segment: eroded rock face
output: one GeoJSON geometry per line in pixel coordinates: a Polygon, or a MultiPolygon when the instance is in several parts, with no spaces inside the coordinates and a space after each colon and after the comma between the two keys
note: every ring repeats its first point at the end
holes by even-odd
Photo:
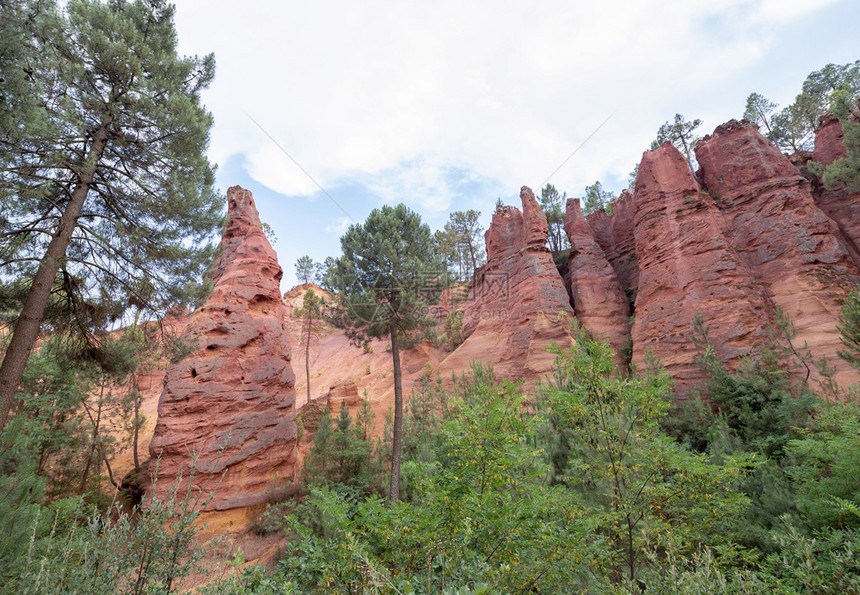
{"type": "Polygon", "coordinates": [[[586,220],[594,235],[595,239],[603,250],[606,257],[618,276],[619,282],[626,294],[635,300],[639,282],[639,265],[636,251],[634,227],[634,206],[633,193],[625,189],[613,203],[614,209],[611,215],[606,214],[602,209],[589,214],[586,220]]]}
{"type": "Polygon", "coordinates": [[[607,260],[604,252],[595,240],[594,235],[582,213],[578,199],[567,199],[564,228],[571,245],[568,264],[568,282],[577,320],[597,337],[608,341],[616,354],[616,364],[625,367],[624,352],[629,348],[630,330],[627,324],[630,313],[628,301],[615,272],[607,260]]]}
{"type": "MultiPolygon", "coordinates": [[[[860,269],[860,192],[852,193],[843,188],[828,190],[819,183],[813,194],[816,205],[833,220],[839,229],[840,236],[856,266],[860,269]]],[[[815,133],[815,149],[811,159],[825,166],[836,160],[847,156],[844,144],[844,136],[841,125],[835,116],[829,114],[821,118],[819,127],[815,133]]]]}
{"type": "Polygon", "coordinates": [[[220,253],[212,267],[214,290],[203,306],[192,314],[182,336],[194,349],[187,357],[169,366],[158,408],[158,419],[149,450],[153,460],[160,458],[155,495],[163,495],[180,475],[186,479],[196,456],[195,486],[214,493],[205,510],[220,510],[264,503],[274,482],[291,480],[295,474],[296,442],[294,378],[290,363],[290,348],[284,328],[284,310],[279,287],[282,271],[274,251],[263,233],[251,193],[237,186],[228,189],[229,221],[220,246],[220,253]]]}
{"type": "Polygon", "coordinates": [[[749,271],[724,234],[722,217],[713,198],[701,189],[682,154],[671,144],[667,143],[655,150],[646,152],[640,164],[635,194],[635,234],[640,267],[640,284],[635,306],[636,314],[632,330],[633,362],[642,368],[648,348],[660,358],[674,378],[678,394],[683,395],[707,377],[696,361],[698,352],[691,337],[694,316],[698,313],[711,329],[711,339],[721,359],[729,361],[760,344],[767,337],[764,329],[768,306],[749,271]]]}
{"type": "Polygon", "coordinates": [[[811,156],[812,160],[823,165],[828,165],[836,160],[848,156],[844,146],[844,136],[842,128],[837,118],[833,114],[829,113],[819,119],[819,125],[815,132],[814,150],[811,156]]]}
{"type": "Polygon", "coordinates": [[[796,344],[807,343],[817,358],[824,356],[839,370],[837,380],[849,381],[857,376],[835,355],[840,342],[835,326],[843,300],[854,283],[858,272],[843,243],[837,239],[840,230],[814,203],[809,183],[780,151],[747,122],[730,121],[716,129],[713,135],[706,137],[695,147],[700,169],[700,175],[710,194],[714,195],[724,219],[725,236],[754,276],[764,295],[789,316],[798,329],[796,344]]]}
{"type": "Polygon", "coordinates": [[[464,310],[464,332],[469,335],[465,342],[446,358],[440,366],[443,378],[450,378],[451,371],[461,372],[468,369],[472,359],[493,363],[498,378],[531,382],[550,370],[555,357],[545,351],[552,341],[566,347],[572,343],[568,322],[564,315],[572,316],[573,312],[561,278],[546,245],[547,221],[530,188],[523,187],[520,194],[523,210],[512,207],[502,207],[497,210],[485,235],[488,261],[474,276],[464,310]]]}

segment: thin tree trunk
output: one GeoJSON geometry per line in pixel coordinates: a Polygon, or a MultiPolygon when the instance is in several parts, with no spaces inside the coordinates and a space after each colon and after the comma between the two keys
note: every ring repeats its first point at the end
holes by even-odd
{"type": "Polygon", "coordinates": [[[3,432],[31,351],[38,337],[42,319],[55,279],[62,263],[94,177],[95,168],[106,146],[111,118],[107,117],[95,132],[93,143],[84,163],[92,164],[78,175],[78,182],[62,215],[56,231],[43,257],[17,322],[0,368],[0,435],[3,432]]]}
{"type": "Polygon", "coordinates": [[[140,406],[141,394],[139,390],[139,386],[138,377],[136,372],[132,372],[133,406],[134,404],[133,437],[133,460],[135,473],[139,473],[140,467],[138,449],[140,422],[140,406]]]}
{"type": "Polygon", "coordinates": [[[389,324],[393,363],[395,401],[391,469],[389,493],[388,499],[391,504],[399,501],[399,489],[401,458],[402,429],[403,421],[403,409],[401,379],[401,371],[396,322],[392,320],[389,324]]]}
{"type": "Polygon", "coordinates": [[[101,416],[104,398],[105,381],[103,378],[101,383],[97,414],[94,419],[85,401],[83,403],[84,408],[93,426],[92,433],[90,450],[82,476],[79,493],[84,494],[87,481],[92,462],[98,449],[98,439],[101,416]]]}
{"type": "Polygon", "coordinates": [[[472,243],[471,239],[468,239],[467,241],[470,254],[473,267],[472,270],[472,276],[477,269],[475,253],[472,243]]]}
{"type": "Polygon", "coordinates": [[[307,403],[311,403],[310,373],[309,364],[309,351],[311,336],[311,321],[309,316],[308,319],[306,341],[306,347],[305,360],[306,368],[307,390],[307,403]]]}

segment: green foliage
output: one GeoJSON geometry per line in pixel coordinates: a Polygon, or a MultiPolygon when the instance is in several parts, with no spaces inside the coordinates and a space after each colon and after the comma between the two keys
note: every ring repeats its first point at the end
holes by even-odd
{"type": "Polygon", "coordinates": [[[558,351],[553,381],[546,389],[552,429],[563,437],[564,448],[553,462],[560,482],[579,494],[590,507],[590,517],[597,525],[597,531],[606,538],[612,579],[618,583],[624,576],[634,582],[644,562],[644,552],[655,549],[678,553],[691,551],[699,544],[721,545],[725,542],[726,517],[740,514],[748,502],[733,486],[744,476],[752,461],[747,455],[725,456],[720,465],[682,448],[661,430],[660,422],[668,410],[669,379],[665,372],[623,378],[615,370],[610,349],[579,330],[575,347],[558,351]]]}
{"type": "Polygon", "coordinates": [[[762,132],[766,137],[775,142],[775,134],[771,122],[773,113],[779,105],[754,92],[748,96],[743,118],[763,128],[762,132]]]}
{"type": "Polygon", "coordinates": [[[486,257],[483,246],[483,230],[479,222],[480,212],[472,209],[465,211],[455,211],[450,214],[442,232],[436,232],[436,237],[443,255],[453,256],[459,267],[457,278],[461,281],[469,279],[479,267],[485,263],[486,257]]]}
{"type": "Polygon", "coordinates": [[[315,263],[310,256],[304,255],[297,259],[295,266],[295,272],[297,280],[302,284],[314,283],[318,281],[319,264],[315,263]]]}
{"type": "Polygon", "coordinates": [[[611,202],[617,197],[614,193],[607,190],[603,190],[601,183],[597,180],[594,184],[585,188],[585,197],[582,209],[584,216],[598,210],[610,208],[611,202]]]}
{"type": "Polygon", "coordinates": [[[484,384],[493,372],[481,367],[457,380],[458,389],[443,421],[425,404],[415,403],[416,419],[442,421],[429,432],[437,434],[433,457],[408,460],[404,466],[404,480],[413,487],[404,491],[413,497],[387,507],[378,499],[355,500],[350,493],[331,488],[314,489],[308,503],[286,522],[299,538],[288,543],[284,558],[279,562],[279,572],[314,592],[510,592],[534,590],[568,592],[572,583],[586,575],[584,551],[599,555],[599,550],[579,541],[585,535],[578,508],[569,498],[563,487],[546,488],[540,481],[544,474],[541,454],[527,440],[537,421],[523,409],[524,397],[516,393],[514,386],[484,384]]]}
{"type": "Polygon", "coordinates": [[[689,122],[680,114],[676,114],[673,122],[666,122],[659,128],[656,139],[652,145],[652,149],[659,147],[663,142],[669,142],[675,146],[685,157],[690,168],[691,172],[695,173],[694,158],[693,151],[700,138],[693,133],[703,123],[699,118],[689,122]]]}
{"type": "Polygon", "coordinates": [[[420,216],[401,205],[394,207],[385,206],[370,213],[364,224],[352,225],[341,239],[342,255],[335,263],[332,272],[332,286],[337,294],[336,310],[333,314],[333,322],[346,329],[347,334],[359,345],[368,337],[388,337],[392,324],[402,335],[425,324],[428,304],[438,298],[441,288],[437,283],[440,267],[433,257],[432,238],[429,227],[421,223],[420,216]]]}
{"type": "MultiPolygon", "coordinates": [[[[33,446],[21,437],[13,443],[5,442],[0,461],[0,524],[4,529],[4,538],[0,547],[0,589],[5,593],[132,593],[136,594],[167,593],[180,589],[184,578],[197,569],[203,550],[192,545],[198,529],[194,524],[200,514],[194,511],[205,504],[205,497],[188,489],[182,494],[173,486],[163,500],[151,500],[127,513],[118,504],[102,512],[78,497],[56,499],[47,504],[42,503],[41,483],[34,479],[34,470],[31,465],[20,466],[21,461],[33,461],[26,453],[33,446]],[[16,460],[16,468],[11,470],[7,464],[16,460]]],[[[22,422],[17,417],[9,428],[22,422]]]]}
{"type": "Polygon", "coordinates": [[[841,340],[845,348],[837,352],[839,357],[846,361],[859,370],[860,370],[860,285],[851,292],[846,300],[837,324],[837,328],[840,334],[841,340]]]}
{"type": "Polygon", "coordinates": [[[213,191],[214,170],[205,157],[212,117],[200,104],[200,95],[214,77],[214,56],[188,58],[177,56],[173,6],[158,2],[77,0],[60,6],[47,2],[13,2],[14,7],[4,4],[4,23],[13,26],[21,51],[0,58],[9,64],[2,74],[11,76],[0,111],[5,125],[0,136],[0,202],[2,206],[0,255],[4,276],[31,277],[59,223],[74,188],[92,173],[94,179],[64,259],[55,291],[69,303],[76,318],[83,322],[87,315],[83,302],[109,304],[110,317],[132,304],[164,309],[191,296],[182,294],[188,281],[198,281],[212,256],[211,234],[221,226],[223,199],[213,191]],[[98,155],[91,151],[99,127],[104,129],[107,145],[98,155]]]}
{"type": "MultiPolygon", "coordinates": [[[[806,355],[793,346],[794,327],[784,315],[778,315],[776,326],[771,329],[771,347],[765,350],[757,357],[746,357],[736,371],[727,371],[717,356],[701,316],[697,313],[693,322],[693,340],[699,347],[699,362],[711,377],[704,391],[719,411],[719,423],[725,425],[731,440],[736,439],[741,450],[760,452],[771,458],[781,459],[787,442],[797,435],[797,429],[808,423],[818,403],[805,381],[796,384],[793,376],[784,369],[778,356],[790,357],[800,364],[804,374],[809,373],[806,355]]],[[[714,433],[708,442],[717,442],[721,435],[714,433]]],[[[733,450],[727,443],[721,447],[733,450]]]]}
{"type": "Polygon", "coordinates": [[[444,337],[445,345],[449,352],[453,352],[465,339],[463,331],[463,312],[452,308],[446,316],[443,327],[444,331],[444,337]]]}
{"type": "Polygon", "coordinates": [[[551,184],[547,184],[541,191],[538,201],[547,218],[548,228],[548,234],[547,243],[554,256],[569,247],[569,240],[564,230],[564,219],[566,211],[566,193],[559,193],[557,189],[551,184]]]}
{"type": "Polygon", "coordinates": [[[788,461],[787,471],[797,488],[797,507],[803,515],[805,524],[814,529],[825,529],[829,527],[852,527],[860,530],[860,517],[844,506],[843,502],[860,503],[860,484],[857,480],[857,470],[860,466],[860,406],[855,403],[825,405],[820,410],[814,426],[803,432],[799,438],[790,441],[786,446],[788,461]]]}
{"type": "MultiPolygon", "coordinates": [[[[811,72],[803,84],[801,93],[797,95],[793,103],[772,115],[770,122],[771,133],[768,137],[783,151],[811,150],[814,137],[814,131],[818,124],[819,117],[831,110],[835,115],[840,109],[840,102],[856,100],[860,93],[860,61],[842,65],[828,64],[820,70],[811,72]]],[[[847,163],[842,163],[834,169],[834,174],[847,163]]],[[[820,166],[816,171],[814,163],[812,169],[821,176],[820,166]]],[[[841,122],[846,114],[838,115],[841,122]]]]}
{"type": "Polygon", "coordinates": [[[381,492],[380,476],[381,465],[375,456],[368,434],[369,425],[373,417],[365,411],[359,424],[353,426],[353,421],[346,407],[343,403],[338,418],[333,422],[328,408],[324,410],[314,434],[313,444],[306,458],[302,474],[308,487],[326,485],[330,486],[339,485],[347,487],[359,494],[364,495],[381,492]]]}

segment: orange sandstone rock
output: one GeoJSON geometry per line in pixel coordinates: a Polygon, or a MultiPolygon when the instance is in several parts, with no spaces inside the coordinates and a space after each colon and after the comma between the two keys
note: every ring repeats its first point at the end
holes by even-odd
{"type": "MultiPolygon", "coordinates": [[[[817,206],[830,217],[839,228],[839,235],[856,266],[860,269],[860,192],[850,192],[843,188],[828,190],[819,182],[813,192],[813,197],[817,206]]],[[[844,136],[841,125],[835,116],[829,114],[821,118],[819,127],[815,133],[815,148],[811,160],[827,166],[836,160],[847,156],[844,144],[844,136]]]]}
{"type": "Polygon", "coordinates": [[[725,235],[743,262],[752,272],[764,295],[788,315],[798,329],[796,345],[808,344],[816,358],[824,356],[838,369],[837,380],[850,383],[857,375],[835,354],[840,342],[835,325],[845,296],[857,280],[858,271],[843,243],[836,238],[840,230],[815,204],[809,183],[777,148],[760,134],[752,123],[732,121],[716,128],[713,135],[704,138],[696,147],[701,179],[715,199],[724,219],[725,235]]]}
{"type": "Polygon", "coordinates": [[[150,447],[151,458],[159,460],[155,495],[163,495],[180,475],[186,480],[196,459],[195,487],[214,493],[205,510],[221,510],[263,503],[274,482],[290,481],[295,474],[296,442],[294,378],[290,363],[290,348],[284,328],[284,308],[278,287],[283,272],[264,233],[250,192],[236,186],[228,189],[229,221],[220,246],[220,253],[212,267],[214,289],[203,306],[191,315],[182,337],[194,347],[188,356],[168,367],[158,408],[158,419],[150,447]]]}
{"type": "Polygon", "coordinates": [[[567,199],[564,227],[571,245],[568,264],[568,276],[570,291],[577,320],[597,337],[608,341],[616,354],[616,365],[625,366],[623,352],[628,346],[630,339],[630,330],[627,324],[630,313],[628,301],[615,272],[607,260],[603,251],[597,243],[593,233],[582,213],[578,199],[567,199]]]}
{"type": "Polygon", "coordinates": [[[677,392],[682,395],[707,377],[696,361],[697,351],[691,337],[694,316],[699,313],[711,330],[711,338],[722,360],[731,360],[760,344],[767,337],[764,328],[768,306],[748,269],[737,255],[722,231],[722,217],[712,197],[702,191],[681,153],[669,143],[664,143],[660,148],[645,153],[640,164],[634,199],[636,211],[636,246],[640,265],[639,290],[635,304],[636,315],[632,330],[634,364],[643,366],[648,348],[660,358],[674,378],[677,392]]]}
{"type": "Polygon", "coordinates": [[[547,221],[531,190],[524,186],[521,190],[522,211],[514,207],[500,207],[494,215],[490,227],[485,234],[488,262],[475,273],[464,310],[464,331],[469,335],[465,342],[442,362],[439,368],[444,379],[449,379],[452,371],[459,373],[468,369],[472,359],[493,363],[498,378],[510,380],[525,380],[528,385],[549,371],[555,356],[545,351],[552,342],[564,346],[572,344],[567,316],[573,315],[566,290],[546,244],[547,234],[547,221]]]}

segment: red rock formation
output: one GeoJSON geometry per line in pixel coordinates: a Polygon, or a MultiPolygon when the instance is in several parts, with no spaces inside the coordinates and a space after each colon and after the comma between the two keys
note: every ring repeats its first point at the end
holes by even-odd
{"type": "Polygon", "coordinates": [[[702,191],[680,152],[668,142],[660,147],[645,153],[640,164],[635,194],[636,251],[639,255],[640,277],[632,335],[634,364],[643,365],[648,347],[661,359],[674,378],[678,394],[684,394],[707,376],[696,362],[697,351],[691,337],[694,316],[699,313],[711,330],[711,337],[720,358],[730,360],[761,343],[766,335],[763,327],[768,306],[756,286],[749,270],[737,256],[722,231],[722,218],[712,197],[702,191]]]}
{"type": "Polygon", "coordinates": [[[333,413],[339,412],[342,402],[348,407],[354,407],[359,405],[361,399],[356,382],[352,379],[347,379],[330,386],[325,398],[325,402],[333,413]]]}
{"type": "Polygon", "coordinates": [[[568,266],[569,285],[577,320],[597,337],[608,341],[616,353],[616,365],[625,366],[624,353],[630,340],[630,330],[627,324],[630,313],[628,301],[615,272],[607,260],[603,251],[595,240],[594,235],[582,213],[578,199],[567,199],[564,228],[571,245],[568,266]]]}
{"type": "Polygon", "coordinates": [[[572,316],[573,312],[561,278],[546,245],[547,233],[546,218],[529,188],[523,187],[521,191],[522,211],[513,207],[500,207],[494,215],[490,227],[485,234],[488,262],[475,273],[464,310],[464,331],[469,335],[465,342],[442,362],[440,369],[445,379],[450,378],[451,371],[460,372],[469,368],[471,359],[492,362],[499,378],[532,382],[549,370],[555,357],[545,351],[551,342],[566,346],[572,343],[567,320],[560,313],[572,316]]]}
{"type": "Polygon", "coordinates": [[[296,441],[294,377],[290,364],[290,349],[283,323],[284,311],[279,289],[282,272],[274,252],[263,233],[251,193],[238,187],[228,189],[229,221],[219,248],[220,253],[212,267],[214,290],[202,307],[192,314],[182,337],[195,348],[187,357],[169,366],[158,408],[158,419],[149,450],[153,459],[160,458],[155,495],[163,495],[180,475],[186,479],[196,456],[195,486],[214,493],[206,510],[220,510],[264,503],[273,482],[293,479],[296,441]]]}
{"type": "MultiPolygon", "coordinates": [[[[860,269],[860,192],[851,193],[843,189],[828,190],[819,183],[813,194],[816,205],[830,217],[839,228],[840,236],[856,266],[860,269]]],[[[847,156],[844,144],[844,137],[841,125],[835,116],[829,114],[820,118],[820,125],[815,134],[815,149],[812,156],[812,160],[823,165],[828,165],[836,160],[847,156]]]]}
{"type": "Polygon", "coordinates": [[[724,218],[726,236],[774,304],[780,306],[798,328],[797,345],[807,342],[816,357],[825,356],[840,372],[837,378],[847,382],[857,377],[835,354],[840,342],[835,326],[844,298],[859,273],[844,246],[836,237],[838,230],[831,220],[815,205],[808,182],[775,146],[759,134],[754,125],[733,120],[721,126],[697,145],[696,152],[701,178],[711,194],[715,196],[724,218]]]}
{"type": "Polygon", "coordinates": [[[844,136],[843,131],[838,119],[833,114],[829,113],[819,118],[819,125],[815,132],[814,150],[811,156],[812,160],[823,165],[827,165],[840,158],[846,157],[847,153],[844,146],[844,136]]]}
{"type": "Polygon", "coordinates": [[[593,231],[595,239],[603,250],[606,257],[618,276],[619,282],[623,290],[634,299],[638,290],[639,278],[639,268],[635,244],[634,221],[634,206],[633,195],[630,191],[625,189],[613,203],[613,213],[609,215],[602,209],[589,214],[586,219],[589,226],[593,231]]]}

